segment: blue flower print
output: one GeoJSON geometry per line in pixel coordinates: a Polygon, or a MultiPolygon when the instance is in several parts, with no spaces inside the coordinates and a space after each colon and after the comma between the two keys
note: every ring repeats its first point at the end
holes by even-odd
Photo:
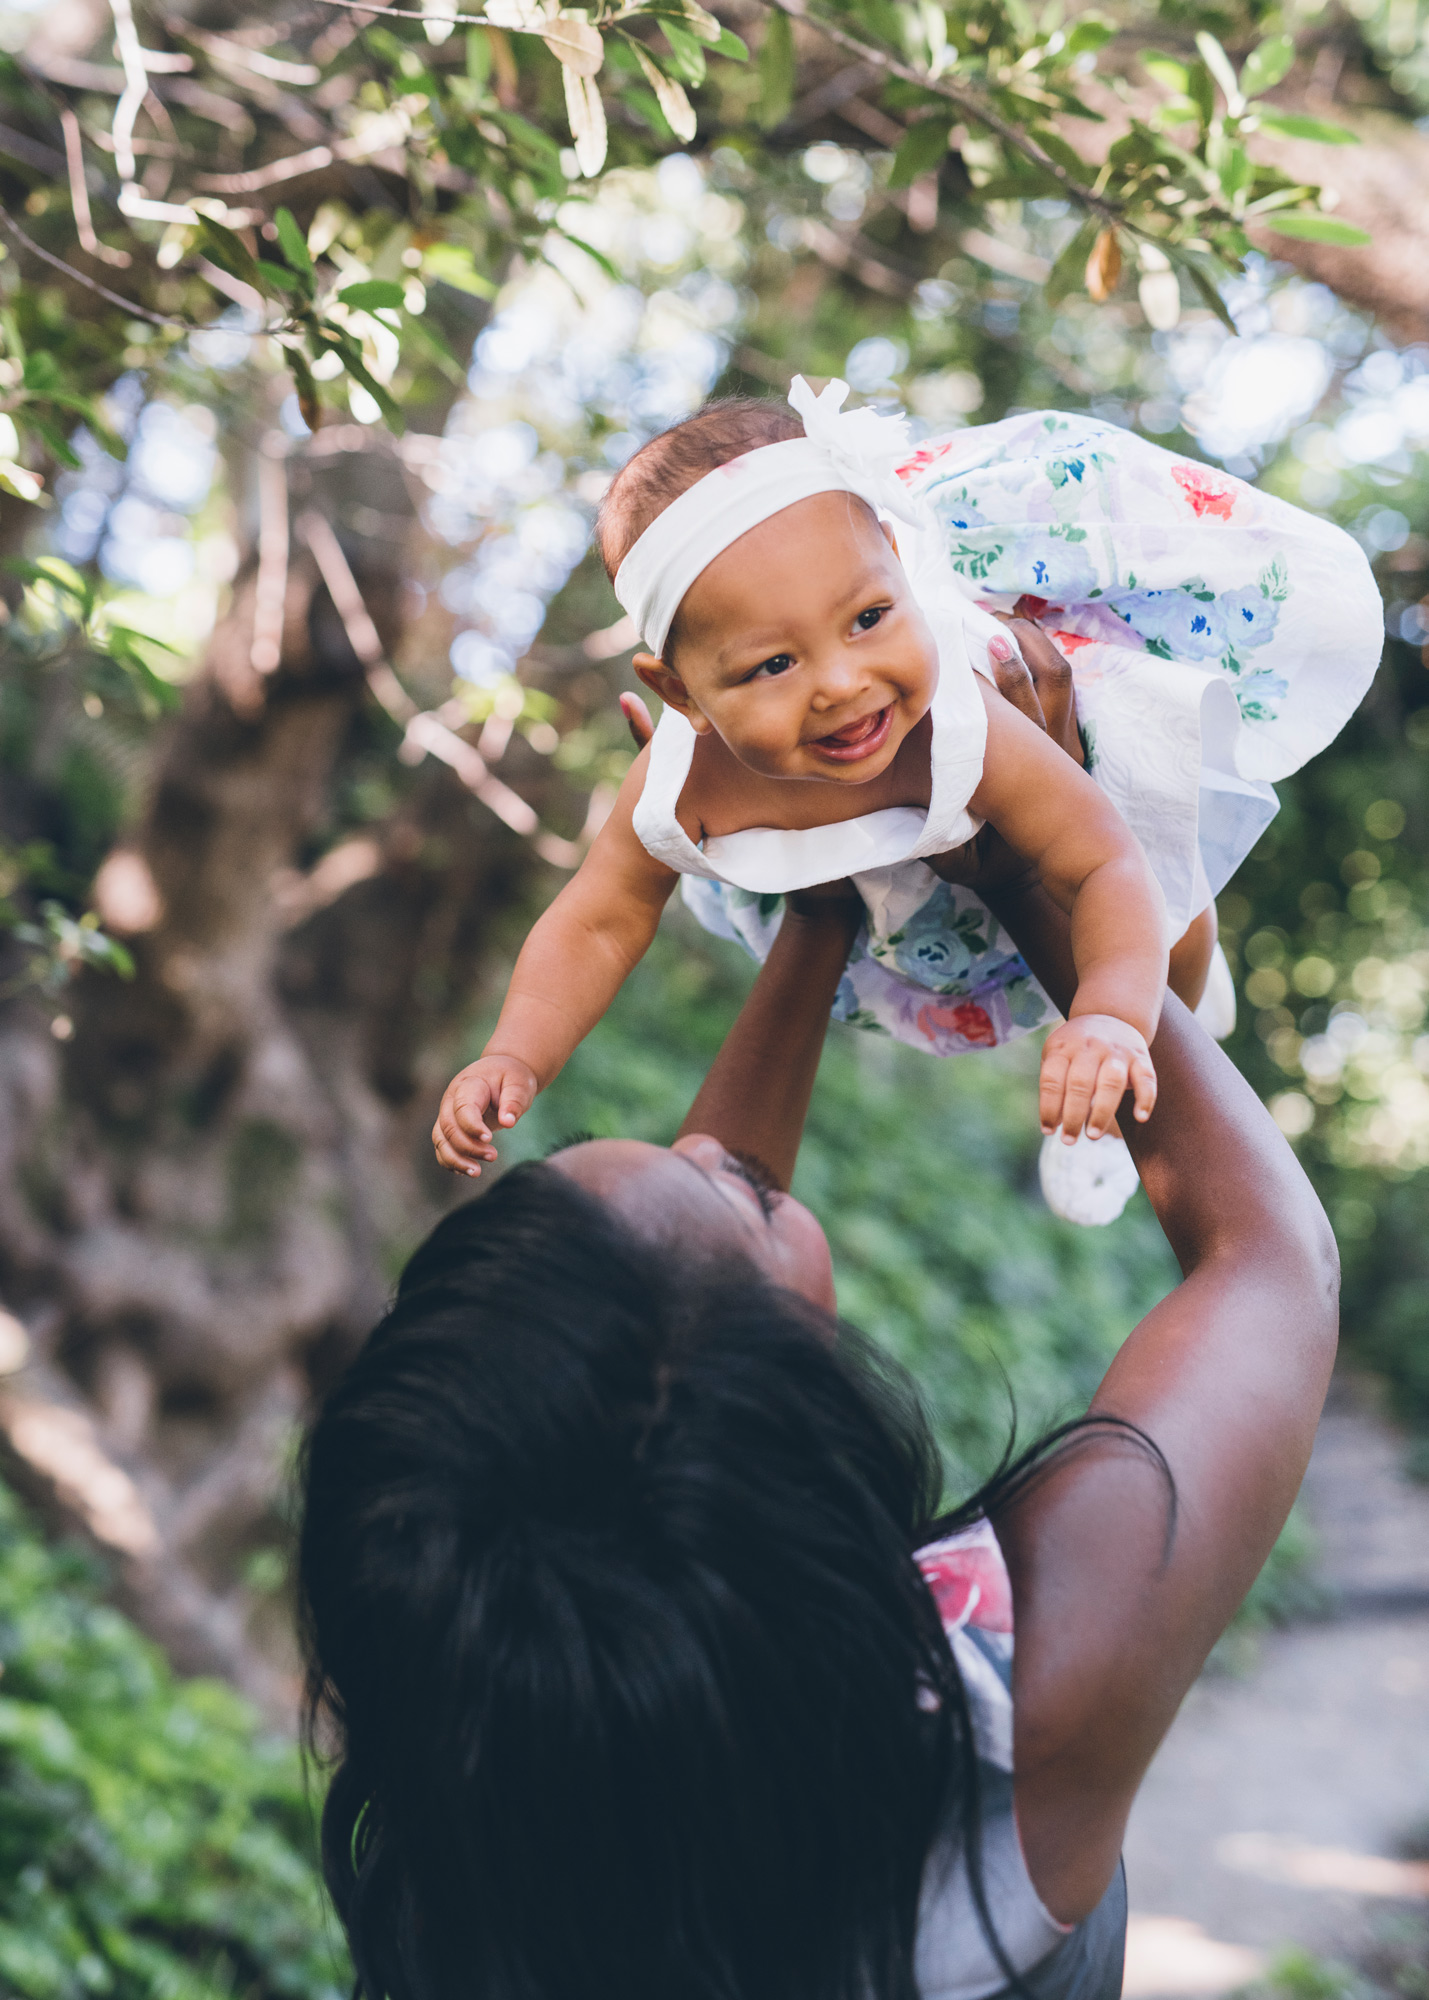
{"type": "Polygon", "coordinates": [[[1147,590],[1117,600],[1114,608],[1153,649],[1174,657],[1193,660],[1222,658],[1228,647],[1226,622],[1217,603],[1185,589],[1147,590]]]}
{"type": "Polygon", "coordinates": [[[941,884],[899,931],[890,936],[877,955],[908,979],[933,992],[943,994],[967,991],[968,976],[976,959],[983,959],[989,950],[978,910],[959,910],[947,884],[941,884]]]}
{"type": "Polygon", "coordinates": [[[1253,587],[1223,594],[1217,601],[1231,648],[1237,651],[1263,646],[1273,637],[1278,620],[1278,604],[1258,588],[1253,587]]]}
{"type": "Polygon", "coordinates": [[[938,510],[946,526],[955,533],[970,534],[986,528],[988,524],[983,514],[959,495],[945,501],[942,495],[936,495],[938,510]]]}
{"type": "Polygon", "coordinates": [[[1278,716],[1281,704],[1288,693],[1288,681],[1273,672],[1263,670],[1231,681],[1231,685],[1245,722],[1273,722],[1278,716]]]}
{"type": "Polygon", "coordinates": [[[1007,566],[1015,570],[1015,587],[1051,602],[1066,603],[1086,598],[1096,586],[1095,571],[1083,538],[1074,539],[1044,530],[1026,531],[1009,553],[1011,560],[1007,566]]]}

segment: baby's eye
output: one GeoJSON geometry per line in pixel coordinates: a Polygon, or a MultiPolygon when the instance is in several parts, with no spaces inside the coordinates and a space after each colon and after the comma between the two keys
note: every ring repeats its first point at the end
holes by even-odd
{"type": "Polygon", "coordinates": [[[858,614],[855,622],[858,628],[865,631],[873,629],[886,614],[889,607],[885,606],[876,606],[865,609],[858,614]]]}
{"type": "Polygon", "coordinates": [[[794,664],[793,656],[786,653],[780,653],[760,663],[747,678],[751,680],[760,677],[775,677],[789,670],[794,664]]]}

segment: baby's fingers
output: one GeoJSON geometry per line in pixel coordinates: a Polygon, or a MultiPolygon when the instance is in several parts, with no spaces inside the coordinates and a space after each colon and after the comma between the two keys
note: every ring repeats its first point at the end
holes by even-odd
{"type": "Polygon", "coordinates": [[[1082,1048],[1070,1063],[1063,1096],[1061,1122],[1064,1143],[1073,1144],[1080,1135],[1094,1099],[1101,1060],[1094,1048],[1082,1048]]]}
{"type": "Polygon", "coordinates": [[[1087,1120],[1087,1135],[1094,1140],[1100,1138],[1115,1119],[1117,1109],[1127,1087],[1127,1062],[1124,1056],[1113,1054],[1103,1058],[1097,1077],[1087,1120]]]}
{"type": "Polygon", "coordinates": [[[504,1127],[513,1126],[531,1103],[535,1091],[525,1079],[508,1075],[502,1079],[499,1096],[498,1123],[504,1127]]]}
{"type": "Polygon", "coordinates": [[[445,1104],[431,1135],[438,1164],[449,1171],[475,1177],[480,1175],[482,1161],[495,1161],[496,1155],[494,1148],[474,1142],[454,1124],[445,1104]]]}
{"type": "Polygon", "coordinates": [[[1057,1045],[1049,1042],[1043,1053],[1039,1084],[1039,1119],[1043,1135],[1054,1133],[1062,1119],[1064,1094],[1070,1060],[1057,1045]]]}
{"type": "Polygon", "coordinates": [[[1150,1116],[1157,1100],[1158,1084],[1155,1069],[1149,1057],[1137,1056],[1132,1059],[1130,1070],[1130,1086],[1134,1095],[1135,1115],[1138,1122],[1145,1122],[1150,1116]]]}

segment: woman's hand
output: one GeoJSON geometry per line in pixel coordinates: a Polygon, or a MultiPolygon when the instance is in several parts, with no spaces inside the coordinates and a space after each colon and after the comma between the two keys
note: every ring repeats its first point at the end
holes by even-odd
{"type": "MultiPolygon", "coordinates": [[[[1086,763],[1076,716],[1072,671],[1069,662],[1045,632],[1028,618],[1006,618],[1009,636],[998,635],[988,643],[988,658],[999,694],[1040,728],[1081,767],[1086,763]]],[[[978,890],[1008,890],[1030,885],[1037,872],[1015,853],[991,825],[985,825],[971,842],[927,857],[929,867],[945,880],[978,890]]]]}

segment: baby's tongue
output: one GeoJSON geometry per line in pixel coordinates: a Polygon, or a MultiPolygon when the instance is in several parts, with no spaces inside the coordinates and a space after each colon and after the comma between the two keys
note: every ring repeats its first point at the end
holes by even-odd
{"type": "Polygon", "coordinates": [[[860,719],[826,735],[820,740],[841,747],[850,747],[872,734],[881,720],[880,712],[860,719]]]}

